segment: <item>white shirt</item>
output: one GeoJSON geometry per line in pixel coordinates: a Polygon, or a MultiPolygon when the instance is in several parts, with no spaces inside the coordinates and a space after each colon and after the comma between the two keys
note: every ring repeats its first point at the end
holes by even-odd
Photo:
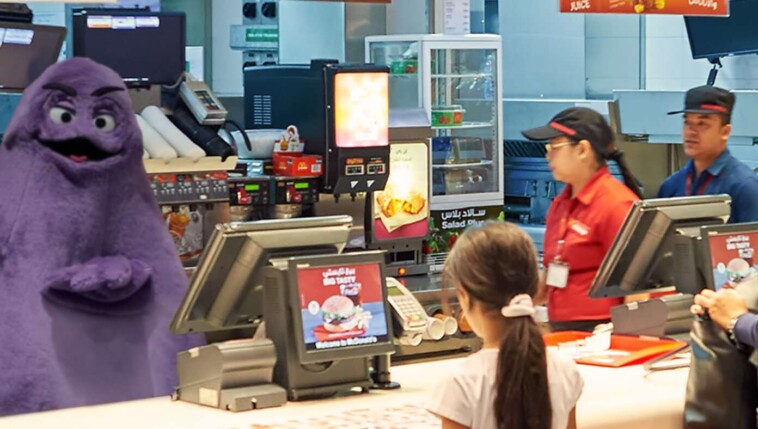
{"type": "MultiPolygon", "coordinates": [[[[497,429],[494,409],[494,402],[496,395],[496,379],[499,349],[484,349],[464,359],[457,372],[445,376],[432,394],[426,406],[430,412],[473,429],[497,429]]],[[[547,350],[547,360],[549,391],[552,407],[552,429],[566,429],[570,411],[575,407],[583,388],[584,382],[573,360],[556,352],[547,350]]]]}

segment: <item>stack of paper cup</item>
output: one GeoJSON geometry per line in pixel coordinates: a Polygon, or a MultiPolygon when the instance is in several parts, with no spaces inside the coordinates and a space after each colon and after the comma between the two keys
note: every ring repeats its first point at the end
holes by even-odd
{"type": "Polygon", "coordinates": [[[424,340],[438,340],[442,339],[445,334],[445,327],[443,321],[434,317],[428,317],[426,330],[423,332],[422,336],[424,340]]]}
{"type": "Polygon", "coordinates": [[[455,334],[458,330],[458,325],[457,321],[453,318],[442,313],[437,313],[432,316],[435,318],[442,321],[444,326],[444,331],[445,335],[451,335],[455,334]]]}
{"type": "Polygon", "coordinates": [[[397,342],[401,345],[416,346],[420,345],[422,341],[422,334],[417,332],[409,333],[407,332],[398,338],[397,337],[397,342]]]}

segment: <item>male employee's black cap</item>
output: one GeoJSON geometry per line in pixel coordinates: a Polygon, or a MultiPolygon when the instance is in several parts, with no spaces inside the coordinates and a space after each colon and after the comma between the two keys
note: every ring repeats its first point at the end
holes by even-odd
{"type": "Polygon", "coordinates": [[[523,131],[521,132],[528,140],[543,141],[562,136],[566,136],[576,141],[587,140],[600,147],[613,140],[613,135],[609,126],[603,117],[596,111],[588,108],[580,107],[574,107],[563,110],[551,119],[547,125],[540,127],[523,131]]]}
{"type": "Polygon", "coordinates": [[[730,116],[735,103],[735,95],[729,91],[715,86],[704,85],[690,89],[686,92],[683,110],[668,112],[668,114],[692,113],[707,114],[723,114],[730,116]]]}

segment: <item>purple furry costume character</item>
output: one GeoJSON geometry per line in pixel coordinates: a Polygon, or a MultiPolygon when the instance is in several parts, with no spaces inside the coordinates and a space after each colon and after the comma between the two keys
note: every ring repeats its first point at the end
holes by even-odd
{"type": "Polygon", "coordinates": [[[174,337],[169,331],[170,321],[187,289],[187,279],[148,182],[142,162],[142,139],[124,83],[115,72],[90,60],[77,58],[53,65],[26,90],[0,146],[0,415],[134,399],[171,393],[176,383],[175,354],[200,343],[198,337],[174,337]]]}

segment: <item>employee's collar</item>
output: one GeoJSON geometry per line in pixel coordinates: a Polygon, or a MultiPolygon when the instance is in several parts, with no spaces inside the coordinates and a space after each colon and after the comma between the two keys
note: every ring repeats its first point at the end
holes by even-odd
{"type": "MultiPolygon", "coordinates": [[[[706,170],[710,175],[715,176],[719,176],[725,167],[728,162],[731,155],[728,149],[725,149],[709,166],[706,170]]],[[[694,161],[690,160],[687,165],[688,172],[695,172],[694,161]]]]}
{"type": "Polygon", "coordinates": [[[610,174],[608,165],[604,165],[594,173],[590,179],[580,191],[575,198],[584,205],[588,205],[592,202],[600,187],[601,181],[601,177],[610,174]]]}

